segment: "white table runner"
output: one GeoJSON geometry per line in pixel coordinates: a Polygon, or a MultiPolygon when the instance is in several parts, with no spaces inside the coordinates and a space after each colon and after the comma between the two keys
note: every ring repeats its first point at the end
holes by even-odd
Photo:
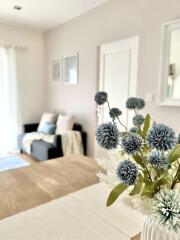
{"type": "Polygon", "coordinates": [[[128,240],[139,232],[141,231],[144,220],[141,214],[126,207],[119,201],[109,208],[108,209],[105,205],[109,190],[101,183],[88,187],[77,192],[43,205],[0,221],[0,239],[5,240],[110,240],[114,239],[121,240],[128,240]]]}

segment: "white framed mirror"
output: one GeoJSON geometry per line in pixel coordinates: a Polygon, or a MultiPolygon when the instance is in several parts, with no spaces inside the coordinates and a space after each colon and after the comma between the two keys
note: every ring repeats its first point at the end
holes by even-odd
{"type": "Polygon", "coordinates": [[[179,106],[180,108],[180,19],[177,20],[165,23],[162,26],[162,30],[161,51],[161,55],[160,76],[159,100],[159,105],[164,106],[179,106]]]}

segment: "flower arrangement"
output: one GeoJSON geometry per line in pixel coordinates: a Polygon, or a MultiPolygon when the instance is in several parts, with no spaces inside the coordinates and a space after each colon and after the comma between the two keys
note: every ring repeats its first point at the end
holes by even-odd
{"type": "Polygon", "coordinates": [[[160,124],[152,121],[150,115],[143,116],[138,112],[145,107],[145,102],[142,98],[130,97],[126,102],[126,108],[129,110],[134,112],[134,116],[132,122],[134,126],[129,129],[122,123],[121,119],[122,111],[117,108],[111,108],[108,98],[108,94],[105,92],[97,92],[95,96],[95,102],[99,105],[107,104],[109,109],[109,114],[112,121],[110,122],[99,125],[96,130],[96,139],[98,144],[103,148],[110,150],[117,149],[118,154],[115,155],[113,161],[107,159],[107,162],[98,160],[102,167],[106,170],[106,174],[100,173],[97,175],[107,183],[113,180],[113,189],[110,194],[107,201],[107,206],[111,206],[123,192],[127,192],[129,196],[138,198],[142,202],[152,202],[151,213],[157,223],[168,231],[173,230],[177,232],[180,231],[180,191],[179,187],[180,179],[180,136],[176,137],[173,129],[163,124],[160,124]],[[120,131],[118,127],[119,123],[124,129],[124,131],[120,131]]]}

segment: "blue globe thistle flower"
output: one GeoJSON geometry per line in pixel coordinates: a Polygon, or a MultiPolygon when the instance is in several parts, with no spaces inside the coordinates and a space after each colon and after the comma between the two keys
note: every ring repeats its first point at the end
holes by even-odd
{"type": "Polygon", "coordinates": [[[131,110],[135,109],[139,109],[139,110],[144,108],[145,104],[145,101],[141,98],[133,97],[131,97],[127,99],[126,104],[126,108],[130,109],[131,110]]]}
{"type": "Polygon", "coordinates": [[[175,134],[173,130],[167,126],[163,124],[155,124],[149,131],[147,137],[147,142],[151,148],[156,148],[157,150],[161,150],[165,151],[169,150],[173,148],[176,142],[175,134]]]}
{"type": "Polygon", "coordinates": [[[141,115],[137,115],[133,117],[133,123],[135,126],[139,126],[143,124],[144,122],[144,117],[141,115]]]}
{"type": "Polygon", "coordinates": [[[110,122],[108,123],[104,123],[97,127],[96,132],[96,139],[98,144],[102,147],[108,150],[114,149],[117,148],[117,147],[119,143],[119,133],[118,129],[116,125],[110,122]]]}
{"type": "Polygon", "coordinates": [[[169,165],[169,163],[167,155],[166,155],[160,151],[156,150],[155,150],[151,151],[151,152],[149,156],[149,159],[148,160],[150,164],[158,168],[165,169],[167,169],[169,165]]]}
{"type": "Polygon", "coordinates": [[[141,110],[142,109],[145,107],[145,103],[144,99],[140,98],[138,98],[138,104],[137,109],[141,110]]]}
{"type": "Polygon", "coordinates": [[[137,108],[138,106],[138,98],[134,97],[131,97],[127,99],[126,104],[126,108],[132,110],[137,108]]]}
{"type": "Polygon", "coordinates": [[[180,230],[180,191],[179,189],[175,190],[169,189],[164,189],[155,195],[153,205],[152,214],[154,219],[161,228],[166,230],[168,232],[172,230],[176,232],[179,232],[180,230]]]}
{"type": "Polygon", "coordinates": [[[134,133],[137,134],[139,130],[138,129],[137,127],[131,127],[129,130],[130,133],[134,133]]]}
{"type": "Polygon", "coordinates": [[[119,165],[117,169],[117,175],[120,180],[123,184],[128,185],[126,186],[134,185],[137,179],[138,174],[138,170],[136,165],[132,162],[129,160],[126,160],[122,161],[119,165]]]}
{"type": "Polygon", "coordinates": [[[122,114],[122,111],[120,109],[116,108],[111,108],[109,113],[110,117],[114,119],[122,114]]]}
{"type": "Polygon", "coordinates": [[[133,155],[134,154],[140,150],[142,146],[142,138],[140,137],[136,134],[130,133],[132,134],[128,134],[122,137],[121,144],[122,147],[126,153],[130,155],[131,154],[133,155]]]}
{"type": "Polygon", "coordinates": [[[103,91],[100,91],[95,94],[95,98],[94,98],[96,103],[99,105],[103,105],[107,100],[108,98],[108,94],[107,93],[103,91]]]}

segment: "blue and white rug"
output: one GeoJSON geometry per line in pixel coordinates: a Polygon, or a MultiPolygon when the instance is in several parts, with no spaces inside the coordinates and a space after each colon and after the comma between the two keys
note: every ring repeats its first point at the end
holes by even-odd
{"type": "Polygon", "coordinates": [[[0,172],[1,172],[5,171],[19,168],[26,167],[30,165],[30,163],[17,156],[9,155],[11,156],[1,157],[0,160],[0,172]]]}

